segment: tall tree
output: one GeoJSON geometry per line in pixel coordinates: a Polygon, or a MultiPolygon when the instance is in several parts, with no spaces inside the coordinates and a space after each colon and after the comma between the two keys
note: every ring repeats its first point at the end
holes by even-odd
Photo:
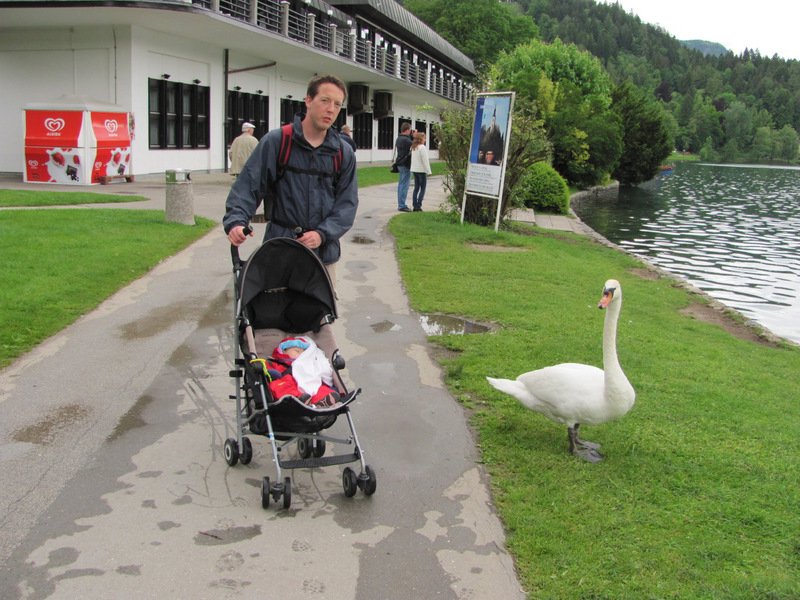
{"type": "Polygon", "coordinates": [[[501,51],[513,49],[517,45],[538,38],[538,28],[531,18],[520,13],[515,4],[500,2],[496,0],[406,0],[404,6],[434,29],[439,34],[472,59],[479,70],[483,70],[488,64],[494,61],[501,51]]]}
{"type": "Polygon", "coordinates": [[[651,179],[657,174],[659,166],[670,153],[672,148],[660,106],[628,81],[617,86],[613,94],[613,108],[620,118],[623,132],[623,151],[613,175],[623,185],[635,185],[651,179]]]}
{"type": "Polygon", "coordinates": [[[533,104],[536,115],[542,119],[553,147],[553,165],[566,180],[579,187],[587,187],[601,182],[615,163],[620,151],[620,132],[619,119],[610,111],[612,83],[599,60],[574,45],[555,40],[552,44],[535,41],[517,47],[512,52],[502,53],[491,69],[489,78],[495,90],[515,90],[518,97],[533,104]]]}

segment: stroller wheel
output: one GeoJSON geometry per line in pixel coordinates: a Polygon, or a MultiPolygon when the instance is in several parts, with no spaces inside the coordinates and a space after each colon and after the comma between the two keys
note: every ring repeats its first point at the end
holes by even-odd
{"type": "Polygon", "coordinates": [[[234,466],[238,463],[239,459],[239,454],[237,440],[233,438],[228,438],[225,442],[223,448],[223,452],[226,463],[230,466],[234,466]]]}
{"type": "Polygon", "coordinates": [[[291,502],[291,480],[289,476],[284,479],[283,496],[283,508],[286,509],[290,508],[291,502]]]}
{"type": "Polygon", "coordinates": [[[323,439],[314,439],[313,442],[312,452],[313,456],[317,458],[321,457],[325,454],[326,446],[326,441],[323,439]]]}
{"type": "Polygon", "coordinates": [[[269,477],[264,477],[262,481],[261,494],[262,509],[268,509],[270,504],[270,494],[271,488],[270,481],[269,477]]]}
{"type": "Polygon", "coordinates": [[[305,438],[299,438],[297,441],[298,453],[302,459],[306,459],[310,457],[312,453],[312,449],[311,444],[309,439],[305,438]]]}
{"type": "Polygon", "coordinates": [[[377,484],[375,472],[369,465],[366,465],[364,473],[361,474],[358,479],[358,483],[365,495],[370,496],[375,493],[377,484]]]}
{"type": "Polygon", "coordinates": [[[246,465],[250,463],[252,459],[253,455],[253,450],[251,442],[248,437],[244,437],[243,439],[240,457],[239,458],[241,464],[246,465]]]}
{"type": "Polygon", "coordinates": [[[346,497],[352,497],[356,494],[358,487],[358,479],[354,471],[349,467],[345,467],[342,474],[342,481],[344,493],[346,497]]]}

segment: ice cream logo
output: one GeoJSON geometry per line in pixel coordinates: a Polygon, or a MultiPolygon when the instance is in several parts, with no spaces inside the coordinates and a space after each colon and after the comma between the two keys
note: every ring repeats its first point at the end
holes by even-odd
{"type": "Polygon", "coordinates": [[[37,168],[39,165],[39,161],[34,159],[32,159],[27,161],[28,166],[33,169],[37,168]]]}
{"type": "Polygon", "coordinates": [[[44,122],[44,126],[49,131],[48,135],[57,135],[65,126],[65,120],[62,118],[47,118],[44,122]]]}
{"type": "Polygon", "coordinates": [[[119,126],[117,121],[113,119],[107,119],[104,123],[104,127],[109,134],[112,135],[116,134],[119,126]]]}

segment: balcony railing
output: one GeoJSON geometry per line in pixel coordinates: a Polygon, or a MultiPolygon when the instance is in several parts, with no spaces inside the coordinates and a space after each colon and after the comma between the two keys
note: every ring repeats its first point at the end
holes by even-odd
{"type": "MultiPolygon", "coordinates": [[[[374,45],[372,40],[359,38],[355,29],[350,29],[328,19],[323,22],[318,21],[319,15],[311,10],[297,11],[290,8],[290,3],[284,0],[192,0],[193,5],[208,9],[237,20],[249,23],[266,30],[359,64],[456,102],[466,104],[472,101],[472,88],[455,74],[429,66],[425,67],[381,46],[374,45]]],[[[432,63],[427,57],[417,56],[424,63],[432,63]]]]}

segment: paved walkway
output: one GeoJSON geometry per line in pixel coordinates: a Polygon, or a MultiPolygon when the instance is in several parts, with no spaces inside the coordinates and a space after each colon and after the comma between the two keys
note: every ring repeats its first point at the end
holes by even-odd
{"type": "MultiPolygon", "coordinates": [[[[334,332],[348,364],[347,377],[365,391],[352,410],[361,443],[377,475],[377,494],[344,498],[339,468],[292,470],[292,509],[260,508],[260,478],[275,475],[267,443],[255,438],[253,462],[229,468],[222,457],[222,443],[233,434],[234,406],[227,396],[234,391],[228,374],[232,361],[232,299],[228,243],[220,227],[160,265],[0,373],[0,528],[0,586],[4,598],[261,598],[359,600],[426,598],[524,598],[463,411],[445,389],[439,367],[431,357],[419,316],[408,308],[386,223],[395,213],[394,184],[363,189],[356,223],[346,238],[338,276],[339,314],[334,332]]],[[[219,221],[223,214],[229,176],[192,174],[195,213],[219,221]]],[[[150,199],[134,206],[164,210],[166,188],[161,177],[139,177],[135,183],[92,188],[97,191],[143,194],[150,199]]],[[[434,205],[444,194],[432,178],[426,205],[434,205]]],[[[0,187],[56,189],[0,179],[0,187]]],[[[259,244],[255,239],[243,249],[244,257],[259,244]]]]}

